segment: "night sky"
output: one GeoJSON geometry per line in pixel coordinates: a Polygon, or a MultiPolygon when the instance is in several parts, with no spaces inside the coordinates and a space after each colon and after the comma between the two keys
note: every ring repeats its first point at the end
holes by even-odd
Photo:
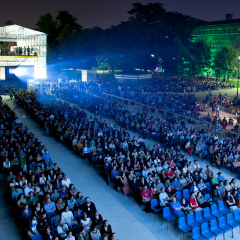
{"type": "Polygon", "coordinates": [[[240,18],[240,0],[163,0],[159,1],[145,0],[1,0],[0,11],[0,24],[2,27],[7,20],[12,20],[14,23],[25,27],[34,28],[39,16],[47,13],[47,12],[51,13],[55,18],[58,10],[66,10],[78,19],[78,23],[85,28],[97,26],[104,28],[110,27],[112,25],[116,25],[121,21],[126,21],[129,16],[127,13],[132,7],[132,3],[139,2],[143,4],[158,2],[164,4],[164,8],[168,11],[175,11],[183,13],[199,19],[210,21],[221,20],[225,20],[225,13],[233,13],[233,19],[240,18]]]}

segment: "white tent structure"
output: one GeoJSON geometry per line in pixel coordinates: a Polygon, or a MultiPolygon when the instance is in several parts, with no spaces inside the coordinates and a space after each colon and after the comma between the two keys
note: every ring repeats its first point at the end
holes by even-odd
{"type": "Polygon", "coordinates": [[[17,25],[13,24],[8,26],[0,27],[0,42],[5,42],[14,43],[10,46],[12,44],[7,44],[7,47],[0,47],[0,67],[4,67],[8,66],[10,67],[27,66],[34,66],[34,78],[46,78],[46,69],[47,47],[47,34],[34,30],[17,25]]]}

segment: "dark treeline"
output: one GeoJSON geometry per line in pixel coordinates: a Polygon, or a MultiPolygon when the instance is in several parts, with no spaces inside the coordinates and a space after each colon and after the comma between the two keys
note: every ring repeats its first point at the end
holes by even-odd
{"type": "MultiPolygon", "coordinates": [[[[204,71],[207,72],[214,67],[218,74],[227,74],[230,69],[222,70],[223,60],[215,66],[212,59],[210,46],[202,41],[194,42],[192,38],[192,33],[198,24],[198,20],[186,15],[176,12],[168,12],[164,9],[163,4],[156,3],[145,5],[138,3],[134,3],[132,9],[128,12],[129,16],[128,21],[122,22],[118,25],[105,29],[99,27],[85,28],[78,24],[76,18],[66,11],[59,11],[55,20],[50,13],[40,16],[36,25],[38,30],[48,34],[48,63],[54,62],[61,57],[64,67],[88,69],[95,67],[112,70],[119,69],[126,71],[130,71],[134,69],[153,70],[158,66],[167,72],[173,74],[177,73],[200,74],[204,71]]],[[[218,60],[223,58],[221,56],[218,60]]]]}

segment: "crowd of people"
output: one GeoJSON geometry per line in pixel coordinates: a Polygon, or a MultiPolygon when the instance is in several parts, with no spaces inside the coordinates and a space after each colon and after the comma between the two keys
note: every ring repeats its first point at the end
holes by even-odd
{"type": "Polygon", "coordinates": [[[43,143],[31,132],[27,126],[23,127],[21,120],[17,117],[14,111],[10,109],[8,105],[2,103],[2,97],[0,103],[1,122],[0,129],[0,153],[3,169],[2,171],[6,178],[11,194],[12,203],[15,207],[15,211],[22,229],[24,239],[30,238],[41,233],[43,240],[55,240],[59,239],[72,240],[108,240],[106,239],[117,240],[116,236],[107,220],[103,220],[102,215],[98,212],[96,207],[89,197],[84,197],[82,193],[75,187],[71,180],[56,163],[54,163],[49,151],[43,143]]]}
{"type": "Polygon", "coordinates": [[[211,169],[211,165],[220,168],[230,168],[232,172],[238,173],[238,179],[240,175],[239,150],[240,139],[236,142],[232,138],[223,139],[216,133],[209,134],[204,128],[196,132],[193,124],[190,128],[184,121],[178,121],[170,116],[161,119],[139,112],[131,112],[124,106],[116,102],[110,102],[85,92],[78,94],[76,90],[62,89],[54,92],[56,97],[78,104],[79,108],[75,105],[71,106],[66,102],[49,95],[43,94],[37,97],[35,93],[21,92],[17,93],[18,104],[26,108],[29,115],[45,127],[46,134],[56,138],[82,157],[88,159],[91,164],[96,164],[107,183],[112,182],[116,189],[127,195],[133,195],[138,203],[146,205],[146,212],[150,211],[150,204],[153,199],[157,199],[160,207],[171,206],[177,218],[219,202],[224,201],[233,213],[240,206],[239,195],[239,189],[235,177],[229,181],[223,177],[220,171],[216,176],[211,169]],[[210,164],[204,170],[197,161],[203,158],[208,159],[210,164]],[[146,136],[157,141],[154,146],[146,146],[145,141],[146,136]],[[102,119],[101,115],[113,118],[120,127],[102,119]],[[192,162],[188,160],[188,154],[194,154],[196,159],[192,162]],[[135,131],[139,136],[130,137],[129,130],[135,131]],[[190,196],[181,195],[185,189],[189,189],[190,196]],[[84,109],[92,112],[94,116],[87,115],[84,109]],[[206,196],[210,193],[210,198],[206,196]]]}
{"type": "Polygon", "coordinates": [[[151,81],[152,89],[156,89],[153,91],[168,92],[179,92],[183,93],[188,92],[197,92],[213,90],[220,90],[221,88],[230,89],[234,87],[234,85],[229,83],[226,81],[219,81],[221,80],[217,78],[197,77],[188,78],[180,77],[181,78],[175,77],[165,77],[158,73],[153,73],[151,81]]]}
{"type": "Polygon", "coordinates": [[[13,46],[11,47],[1,47],[0,51],[0,55],[3,56],[10,56],[8,55],[13,56],[28,56],[32,55],[37,56],[37,54],[32,47],[30,49],[29,45],[27,48],[26,46],[22,47],[13,46]]]}

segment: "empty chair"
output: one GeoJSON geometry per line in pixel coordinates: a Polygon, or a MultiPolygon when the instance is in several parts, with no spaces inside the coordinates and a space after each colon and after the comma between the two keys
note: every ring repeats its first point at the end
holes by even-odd
{"type": "Polygon", "coordinates": [[[207,221],[204,217],[203,219],[202,212],[200,211],[198,211],[195,213],[196,221],[201,224],[206,223],[208,223],[208,219],[207,221]]]}
{"type": "MultiPolygon", "coordinates": [[[[228,214],[227,215],[227,224],[231,226],[233,228],[239,227],[240,225],[240,223],[234,220],[233,215],[234,214],[230,213],[228,214]]],[[[232,238],[233,236],[233,229],[232,231],[232,238]]]]}
{"type": "Polygon", "coordinates": [[[212,215],[213,215],[218,218],[224,215],[222,212],[219,212],[216,204],[212,204],[214,205],[211,205],[211,209],[212,215]]]}
{"type": "Polygon", "coordinates": [[[234,213],[234,220],[239,223],[240,223],[240,214],[239,210],[235,210],[234,213]]]}
{"type": "Polygon", "coordinates": [[[155,214],[155,222],[156,220],[156,213],[157,213],[162,210],[162,207],[157,208],[155,207],[160,206],[158,203],[157,199],[153,199],[152,201],[151,199],[151,208],[152,212],[155,214]]]}
{"type": "Polygon", "coordinates": [[[190,196],[189,189],[184,189],[183,192],[183,198],[184,198],[189,201],[190,196]]]}
{"type": "Polygon", "coordinates": [[[179,218],[178,226],[178,230],[177,237],[180,229],[183,233],[183,237],[184,235],[184,234],[192,230],[192,228],[186,224],[186,222],[185,217],[180,217],[182,218],[179,218]]]}
{"type": "Polygon", "coordinates": [[[223,237],[225,237],[224,234],[224,230],[218,227],[218,225],[217,220],[214,220],[210,221],[210,229],[212,232],[218,236],[218,235],[223,234],[223,237]]]}
{"type": "Polygon", "coordinates": [[[60,215],[57,215],[51,218],[51,228],[54,233],[57,233],[57,225],[53,224],[55,223],[53,222],[58,223],[60,219],[60,215]]]}
{"type": "Polygon", "coordinates": [[[176,194],[178,198],[178,201],[181,201],[182,197],[182,192],[181,191],[177,191],[176,194]]]}
{"type": "Polygon", "coordinates": [[[203,223],[201,226],[201,234],[208,239],[210,239],[216,236],[215,235],[214,233],[210,231],[208,223],[203,223]]]}
{"type": "Polygon", "coordinates": [[[81,217],[82,211],[83,210],[79,210],[80,214],[79,216],[78,215],[78,211],[74,211],[74,220],[77,221],[77,217],[80,217],[81,217]]]}
{"type": "Polygon", "coordinates": [[[211,192],[211,186],[209,182],[206,182],[205,184],[207,188],[207,191],[210,192],[211,192]]]}
{"type": "MultiPolygon", "coordinates": [[[[164,207],[163,210],[163,218],[166,219],[167,223],[167,231],[168,229],[168,222],[169,222],[175,219],[175,217],[171,212],[169,207],[164,207]]],[[[163,222],[162,223],[163,225],[163,222]]]]}
{"type": "Polygon", "coordinates": [[[192,239],[195,240],[205,240],[206,238],[202,235],[200,233],[199,227],[196,227],[192,229],[192,239]]]}
{"type": "Polygon", "coordinates": [[[218,207],[219,211],[223,213],[224,215],[230,213],[230,210],[225,206],[223,201],[219,201],[221,202],[218,202],[218,207]]]}
{"type": "Polygon", "coordinates": [[[32,238],[32,240],[43,240],[42,235],[40,234],[36,235],[35,234],[32,238]]]}
{"type": "Polygon", "coordinates": [[[225,233],[230,230],[234,231],[233,230],[233,228],[229,225],[226,223],[226,220],[224,216],[223,216],[219,218],[219,228],[220,228],[225,231],[223,232],[225,233]]]}
{"type": "Polygon", "coordinates": [[[209,193],[208,193],[203,196],[207,199],[205,200],[209,200],[211,197],[209,193]]]}
{"type": "Polygon", "coordinates": [[[191,227],[193,228],[198,227],[201,225],[197,222],[196,221],[194,217],[194,213],[191,213],[187,215],[187,224],[191,227]]]}
{"type": "Polygon", "coordinates": [[[216,218],[216,217],[212,215],[209,207],[205,207],[207,208],[204,208],[204,215],[203,213],[204,218],[208,220],[209,221],[217,219],[216,218]]]}

